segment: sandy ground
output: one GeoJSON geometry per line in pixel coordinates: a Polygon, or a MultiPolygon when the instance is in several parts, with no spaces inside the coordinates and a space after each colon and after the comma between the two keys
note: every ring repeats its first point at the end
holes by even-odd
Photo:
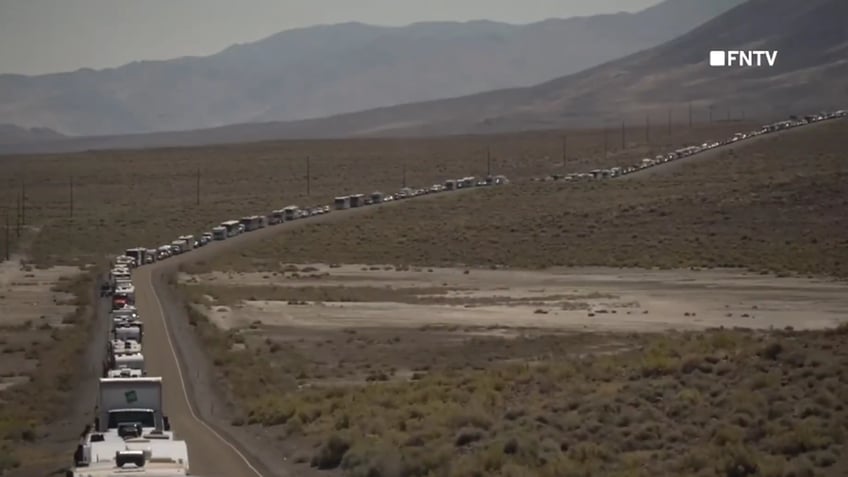
{"type": "Polygon", "coordinates": [[[12,260],[0,262],[0,354],[0,390],[25,382],[29,379],[25,374],[33,370],[39,362],[27,352],[34,342],[43,341],[51,328],[62,326],[62,320],[65,315],[74,311],[73,295],[52,290],[62,277],[69,277],[80,271],[74,267],[56,267],[48,269],[39,269],[22,266],[18,257],[13,257],[12,260]],[[27,323],[33,325],[24,328],[27,323]]]}
{"type": "Polygon", "coordinates": [[[32,267],[23,267],[19,259],[13,258],[0,264],[0,326],[12,326],[22,324],[30,320],[34,322],[45,320],[52,325],[59,325],[64,315],[75,310],[72,304],[73,296],[66,293],[56,292],[52,290],[62,277],[69,277],[79,273],[79,269],[75,267],[61,266],[45,269],[39,269],[32,267]]]}
{"type": "Polygon", "coordinates": [[[400,271],[387,267],[348,265],[337,267],[312,264],[296,278],[291,274],[245,273],[237,274],[213,273],[190,277],[181,276],[180,281],[219,286],[273,286],[280,287],[325,286],[388,287],[395,289],[441,286],[445,288],[444,298],[453,298],[452,304],[417,304],[386,302],[323,302],[294,305],[279,301],[246,301],[234,307],[211,306],[210,317],[222,328],[232,328],[258,322],[268,326],[331,328],[364,327],[418,327],[430,325],[451,325],[473,327],[559,328],[581,330],[650,332],[720,327],[822,329],[848,320],[848,284],[832,281],[772,277],[736,271],[655,271],[608,269],[576,269],[541,271],[471,270],[435,268],[400,271]]]}

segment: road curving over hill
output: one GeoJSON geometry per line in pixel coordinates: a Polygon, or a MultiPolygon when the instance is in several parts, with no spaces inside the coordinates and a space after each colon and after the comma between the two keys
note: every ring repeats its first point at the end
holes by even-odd
{"type": "MultiPolygon", "coordinates": [[[[250,438],[229,426],[216,411],[227,406],[216,393],[214,370],[204,354],[202,346],[188,322],[183,301],[168,284],[180,266],[207,260],[226,252],[238,249],[307,224],[327,223],[354,218],[381,208],[401,206],[402,200],[344,211],[271,226],[222,241],[217,241],[188,253],[135,269],[133,273],[138,308],[145,325],[145,349],[156,351],[145,353],[145,359],[149,376],[162,376],[164,383],[164,407],[174,430],[188,445],[192,474],[209,477],[270,477],[295,475],[287,472],[285,463],[278,457],[250,443],[250,438]]],[[[738,146],[742,147],[783,134],[794,134],[822,124],[815,124],[761,136],[640,171],[623,177],[643,177],[674,170],[680,164],[719,156],[723,150],[738,146]]],[[[405,200],[430,200],[440,197],[475,192],[470,189],[421,197],[405,200]]]]}
{"type": "Polygon", "coordinates": [[[656,166],[638,170],[615,178],[622,180],[643,178],[666,175],[672,173],[684,165],[700,161],[718,158],[730,150],[747,148],[760,142],[784,136],[802,134],[814,128],[831,126],[837,123],[848,124],[848,118],[836,118],[816,122],[797,127],[760,135],[732,143],[721,145],[713,149],[705,151],[689,156],[673,160],[656,166]]]}
{"type": "MultiPolygon", "coordinates": [[[[162,376],[164,384],[164,409],[177,436],[187,442],[192,473],[204,477],[262,477],[289,476],[282,461],[246,443],[247,436],[232,434],[239,431],[230,428],[215,411],[227,406],[216,393],[214,371],[204,354],[201,344],[189,325],[184,304],[168,283],[181,266],[207,260],[223,253],[246,246],[306,224],[329,223],[370,213],[379,208],[400,206],[403,201],[393,201],[388,203],[341,211],[271,226],[222,241],[216,241],[185,254],[175,256],[163,261],[137,268],[133,272],[133,282],[136,288],[136,305],[143,321],[145,346],[145,361],[149,376],[162,376]]],[[[404,200],[429,200],[445,194],[437,194],[404,200]]],[[[457,191],[448,194],[472,193],[473,189],[457,191]]]]}

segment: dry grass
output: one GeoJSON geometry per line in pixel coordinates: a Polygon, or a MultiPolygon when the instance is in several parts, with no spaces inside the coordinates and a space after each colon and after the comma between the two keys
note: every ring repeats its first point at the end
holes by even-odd
{"type": "Polygon", "coordinates": [[[270,211],[292,203],[307,205],[327,204],[335,195],[376,190],[393,191],[401,187],[404,164],[408,184],[424,186],[452,177],[487,173],[486,147],[491,146],[493,171],[517,178],[586,169],[638,159],[654,150],[663,151],[684,144],[718,138],[745,127],[742,123],[698,125],[693,129],[675,128],[672,135],[655,134],[653,146],[644,146],[644,132],[632,129],[624,151],[616,132],[609,136],[609,158],[603,159],[603,135],[597,131],[568,131],[570,158],[567,169],[561,169],[561,132],[537,132],[506,135],[400,140],[293,141],[224,146],[132,151],[109,151],[47,156],[0,157],[0,205],[10,207],[14,228],[16,198],[23,180],[26,184],[26,226],[35,225],[38,232],[32,253],[38,263],[86,263],[104,254],[139,245],[153,246],[168,242],[178,235],[200,232],[226,219],[270,211]],[[306,196],[305,157],[311,157],[311,196],[306,196]],[[196,171],[201,170],[201,205],[196,207],[196,171]],[[74,216],[69,218],[71,181],[74,187],[74,216]]]}
{"type": "MultiPolygon", "coordinates": [[[[27,470],[27,459],[20,459],[21,455],[43,459],[35,466],[61,464],[67,461],[66,455],[46,455],[44,449],[61,436],[56,436],[50,428],[76,418],[67,414],[74,408],[73,399],[84,370],[80,359],[88,348],[93,316],[91,299],[93,291],[93,275],[86,274],[61,280],[55,289],[74,295],[75,311],[63,318],[61,325],[51,326],[46,323],[28,322],[0,330],[3,341],[2,348],[4,359],[12,359],[18,354],[38,364],[29,369],[21,369],[17,374],[26,379],[24,383],[0,391],[0,472],[21,466],[22,475],[32,475],[33,469],[27,470]]],[[[64,445],[61,450],[69,452],[64,445]]]]}
{"type": "Polygon", "coordinates": [[[330,224],[310,224],[236,254],[229,254],[205,265],[206,270],[252,270],[263,262],[380,263],[454,266],[458,264],[527,267],[611,265],[653,267],[747,267],[755,270],[848,277],[848,171],[843,147],[848,121],[838,121],[795,134],[769,138],[759,144],[736,147],[713,160],[695,162],[676,169],[673,173],[649,178],[581,184],[535,183],[483,190],[460,197],[445,195],[429,201],[412,201],[401,208],[383,209],[373,214],[330,224]]]}
{"type": "Polygon", "coordinates": [[[526,336],[518,339],[456,339],[448,346],[443,336],[391,337],[391,329],[380,335],[349,330],[345,336],[306,337],[284,329],[281,334],[288,341],[261,340],[249,329],[223,334],[193,311],[193,320],[210,344],[215,360],[243,414],[233,424],[263,426],[265,436],[276,436],[282,453],[304,468],[334,469],[348,476],[500,475],[507,476],[661,475],[730,476],[844,475],[848,468],[844,456],[848,411],[839,397],[848,394],[848,328],[812,333],[786,331],[767,334],[727,330],[662,336],[630,335],[624,340],[630,347],[615,354],[584,354],[603,343],[624,338],[599,335],[526,336]],[[408,375],[381,365],[403,354],[410,356],[420,350],[410,346],[421,337],[425,343],[444,342],[427,354],[439,362],[408,375]],[[359,366],[346,368],[347,379],[319,374],[338,365],[319,350],[330,348],[332,357],[361,350],[359,366]]]}
{"type": "MultiPolygon", "coordinates": [[[[679,475],[712,477],[844,475],[847,410],[840,397],[848,394],[848,327],[827,332],[754,332],[726,330],[658,336],[628,335],[618,353],[599,355],[591,340],[623,340],[604,336],[534,336],[531,329],[518,339],[469,337],[470,330],[426,330],[398,336],[395,330],[349,330],[343,334],[287,329],[217,330],[198,312],[192,313],[241,412],[234,424],[266,427],[262,434],[277,437],[281,454],[302,465],[304,474],[325,468],[349,476],[628,476],[679,475]]],[[[192,270],[286,271],[278,264],[298,262],[545,267],[553,265],[680,266],[740,266],[760,270],[848,276],[848,186],[842,142],[847,126],[841,121],[795,135],[771,138],[752,148],[741,146],[715,160],[696,162],[663,176],[592,184],[523,184],[408,204],[335,224],[309,224],[236,254],[229,254],[192,270]]],[[[259,288],[217,293],[232,301],[262,293],[274,299],[284,292],[259,288]]]]}

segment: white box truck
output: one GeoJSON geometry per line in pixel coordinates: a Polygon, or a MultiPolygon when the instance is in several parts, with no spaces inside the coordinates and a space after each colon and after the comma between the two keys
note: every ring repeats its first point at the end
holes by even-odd
{"type": "Polygon", "coordinates": [[[113,431],[117,432],[122,425],[139,425],[144,432],[154,431],[170,431],[170,427],[167,417],[163,416],[162,403],[162,377],[143,377],[141,378],[100,378],[99,383],[99,391],[97,405],[97,416],[95,422],[95,429],[101,433],[113,431]]]}

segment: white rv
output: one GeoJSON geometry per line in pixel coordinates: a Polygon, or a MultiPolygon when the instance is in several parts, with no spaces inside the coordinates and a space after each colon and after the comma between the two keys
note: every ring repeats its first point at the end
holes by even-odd
{"type": "Polygon", "coordinates": [[[139,247],[133,248],[125,250],[125,256],[132,258],[137,267],[146,263],[146,255],[147,251],[146,248],[139,247]]]}
{"type": "Polygon", "coordinates": [[[141,371],[142,374],[145,374],[145,363],[143,354],[139,352],[140,353],[118,354],[114,354],[111,358],[111,369],[115,370],[126,369],[132,369],[141,371]]]}
{"type": "Polygon", "coordinates": [[[240,232],[239,221],[235,220],[231,220],[220,223],[220,226],[225,228],[227,231],[227,236],[232,237],[238,235],[240,232]]]}
{"type": "Polygon", "coordinates": [[[360,207],[364,205],[365,205],[364,200],[364,194],[355,194],[350,196],[349,197],[349,204],[351,208],[360,207]]]}
{"type": "Polygon", "coordinates": [[[192,235],[185,235],[177,238],[185,243],[184,247],[182,247],[182,251],[184,252],[192,250],[194,248],[195,240],[194,236],[192,235]]]}
{"type": "Polygon", "coordinates": [[[338,196],[340,197],[335,197],[334,202],[334,207],[336,210],[340,210],[347,209],[349,206],[349,196],[338,196]]]}
{"type": "Polygon", "coordinates": [[[217,241],[224,240],[227,238],[227,229],[221,226],[217,226],[212,228],[212,238],[217,241]]]}
{"type": "Polygon", "coordinates": [[[286,221],[290,221],[299,218],[299,207],[295,205],[291,205],[284,208],[284,216],[286,221]]]}
{"type": "Polygon", "coordinates": [[[131,322],[124,322],[113,326],[110,338],[125,341],[133,341],[142,342],[143,334],[143,324],[139,321],[135,321],[131,322]]]}
{"type": "Polygon", "coordinates": [[[140,369],[122,368],[120,369],[112,369],[107,371],[106,378],[140,378],[144,376],[143,372],[140,369]]]}

